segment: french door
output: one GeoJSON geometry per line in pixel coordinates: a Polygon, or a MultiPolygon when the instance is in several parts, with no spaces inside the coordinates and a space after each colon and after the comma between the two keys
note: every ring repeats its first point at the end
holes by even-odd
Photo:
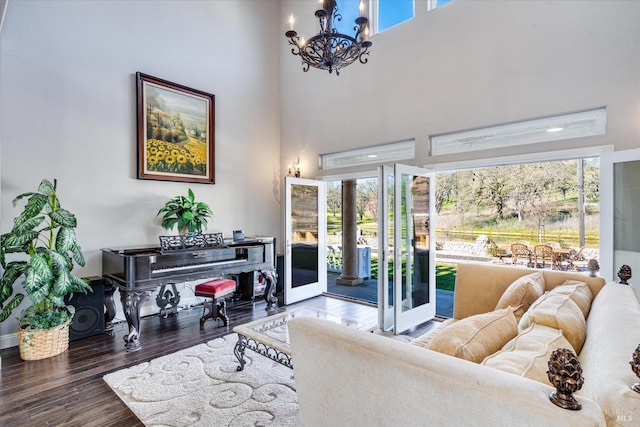
{"type": "Polygon", "coordinates": [[[392,168],[384,165],[379,170],[379,255],[378,259],[379,295],[378,301],[379,317],[379,326],[385,330],[393,329],[394,333],[398,334],[414,326],[432,319],[435,315],[436,307],[435,284],[435,232],[430,220],[434,217],[434,175],[420,168],[397,164],[392,168]]]}
{"type": "Polygon", "coordinates": [[[601,203],[600,226],[600,275],[606,279],[618,281],[616,273],[621,265],[625,264],[631,267],[633,275],[630,281],[639,293],[640,291],[640,149],[609,152],[601,154],[600,177],[600,193],[601,203]]]}
{"type": "Polygon", "coordinates": [[[285,240],[284,301],[286,305],[316,296],[326,291],[327,284],[326,271],[326,191],[324,182],[306,179],[290,177],[285,177],[285,240]]]}

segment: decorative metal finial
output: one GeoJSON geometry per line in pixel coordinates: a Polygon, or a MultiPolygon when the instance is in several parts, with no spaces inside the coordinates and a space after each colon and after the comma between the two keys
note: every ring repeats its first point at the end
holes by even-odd
{"type": "MultiPolygon", "coordinates": [[[[632,371],[640,378],[640,345],[638,345],[634,352],[632,356],[632,360],[629,362],[631,366],[632,371]]],[[[634,392],[640,393],[640,381],[630,387],[634,392]]]]}
{"type": "Polygon", "coordinates": [[[632,276],[632,271],[630,266],[625,264],[620,267],[617,274],[620,280],[618,283],[628,285],[628,281],[632,276]]]}
{"type": "Polygon", "coordinates": [[[597,272],[598,272],[600,268],[598,260],[594,258],[595,259],[590,259],[587,264],[587,268],[589,272],[589,277],[597,277],[597,272]]]}
{"type": "Polygon", "coordinates": [[[581,404],[574,398],[573,393],[581,389],[584,382],[582,375],[582,370],[579,359],[571,350],[564,348],[560,348],[552,352],[548,365],[549,370],[546,372],[551,383],[557,389],[549,395],[549,399],[556,405],[564,409],[577,410],[581,409],[581,404]]]}

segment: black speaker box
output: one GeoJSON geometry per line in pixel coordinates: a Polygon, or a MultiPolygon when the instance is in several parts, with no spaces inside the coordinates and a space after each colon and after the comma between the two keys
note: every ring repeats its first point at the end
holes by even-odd
{"type": "Polygon", "coordinates": [[[71,298],[67,298],[66,303],[75,307],[75,315],[70,326],[69,335],[70,342],[96,335],[105,333],[104,280],[100,277],[91,277],[88,284],[92,287],[93,291],[86,294],[80,293],[74,293],[71,298]]]}

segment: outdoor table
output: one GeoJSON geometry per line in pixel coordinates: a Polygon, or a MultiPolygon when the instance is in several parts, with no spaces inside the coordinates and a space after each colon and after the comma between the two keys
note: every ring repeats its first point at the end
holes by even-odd
{"type": "Polygon", "coordinates": [[[560,248],[558,249],[553,249],[554,257],[554,264],[553,262],[554,269],[562,270],[566,270],[567,266],[563,264],[567,259],[572,252],[572,250],[568,248],[560,248]]]}

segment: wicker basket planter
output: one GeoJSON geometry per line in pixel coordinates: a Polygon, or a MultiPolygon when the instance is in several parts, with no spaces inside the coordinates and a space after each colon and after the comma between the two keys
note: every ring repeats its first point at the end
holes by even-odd
{"type": "Polygon", "coordinates": [[[18,333],[19,353],[22,360],[37,360],[51,357],[59,354],[67,350],[69,346],[69,329],[71,318],[63,324],[47,330],[28,330],[18,329],[18,333]]]}

